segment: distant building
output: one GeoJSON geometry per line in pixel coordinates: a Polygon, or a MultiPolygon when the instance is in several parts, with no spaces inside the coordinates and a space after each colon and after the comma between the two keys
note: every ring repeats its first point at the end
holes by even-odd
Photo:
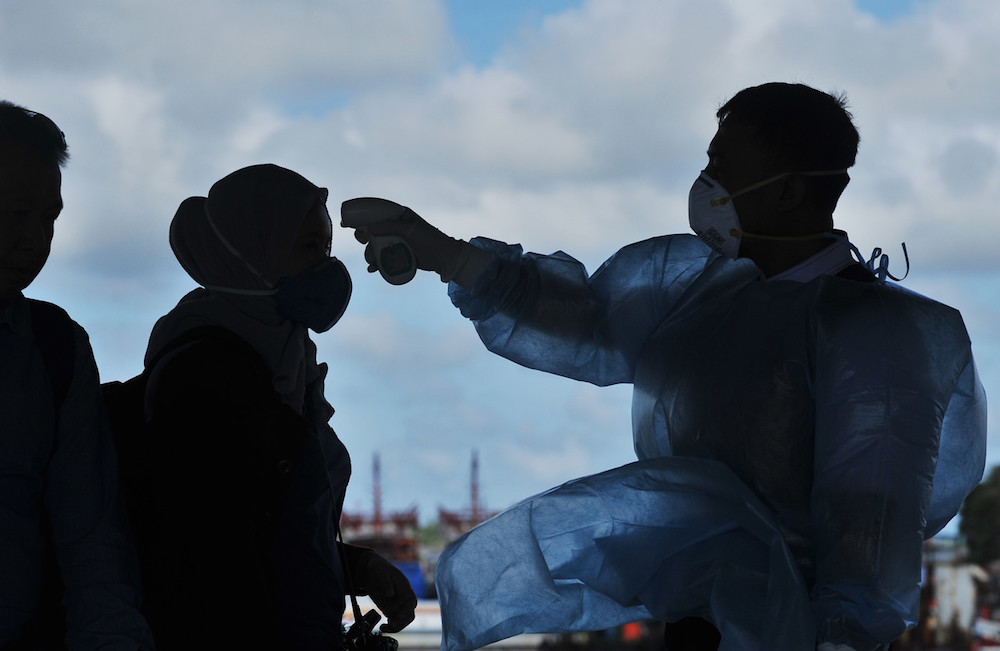
{"type": "Polygon", "coordinates": [[[417,540],[419,532],[418,510],[414,507],[409,510],[386,514],[368,515],[360,513],[343,513],[341,520],[341,529],[345,542],[371,548],[392,561],[418,561],[417,540]]]}
{"type": "Polygon", "coordinates": [[[439,506],[438,513],[438,522],[442,535],[448,543],[452,542],[481,522],[497,514],[497,512],[485,509],[480,503],[479,490],[479,465],[477,452],[474,450],[472,454],[470,485],[471,491],[470,507],[465,510],[452,511],[439,506]]]}
{"type": "Polygon", "coordinates": [[[351,544],[371,548],[401,569],[406,574],[419,598],[434,597],[433,578],[437,557],[445,546],[484,520],[497,514],[481,506],[479,495],[479,465],[477,452],[473,451],[471,460],[470,505],[468,509],[454,510],[439,507],[438,514],[439,539],[437,544],[421,545],[419,539],[421,530],[416,506],[404,511],[384,512],[382,504],[381,467],[378,452],[373,457],[373,508],[370,513],[347,511],[342,512],[340,526],[344,541],[351,544]]]}

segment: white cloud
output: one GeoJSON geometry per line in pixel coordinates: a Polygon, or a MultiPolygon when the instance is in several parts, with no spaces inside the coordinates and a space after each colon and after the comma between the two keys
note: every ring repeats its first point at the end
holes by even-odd
{"type": "Polygon", "coordinates": [[[382,0],[367,2],[301,0],[294,2],[275,3],[262,0],[178,0],[167,3],[119,1],[66,3],[55,0],[16,0],[5,4],[0,28],[4,35],[0,49],[6,61],[31,69],[62,69],[86,76],[97,70],[116,69],[130,77],[165,84],[192,94],[224,97],[235,89],[253,95],[262,90],[308,93],[318,84],[368,85],[374,80],[402,81],[434,70],[452,45],[440,3],[429,0],[382,0]]]}

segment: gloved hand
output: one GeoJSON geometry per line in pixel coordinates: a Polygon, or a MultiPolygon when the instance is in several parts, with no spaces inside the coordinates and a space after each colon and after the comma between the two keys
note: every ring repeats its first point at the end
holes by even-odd
{"type": "MultiPolygon", "coordinates": [[[[394,235],[403,239],[409,246],[416,260],[417,268],[437,272],[444,282],[450,282],[461,270],[467,260],[473,247],[466,242],[448,236],[430,224],[407,207],[400,218],[369,224],[363,229],[355,229],[355,237],[360,243],[368,244],[369,236],[394,235]]],[[[365,259],[369,263],[368,272],[377,271],[373,246],[367,245],[365,251],[365,259]]]]}
{"type": "Polygon", "coordinates": [[[401,630],[414,620],[417,598],[404,574],[387,560],[370,549],[344,544],[339,548],[345,555],[357,595],[369,595],[387,620],[379,629],[385,633],[394,633],[401,630]]]}

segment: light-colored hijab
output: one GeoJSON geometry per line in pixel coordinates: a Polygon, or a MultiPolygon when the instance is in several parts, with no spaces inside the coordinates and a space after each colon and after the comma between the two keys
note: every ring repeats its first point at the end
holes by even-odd
{"type": "Polygon", "coordinates": [[[316,349],[304,326],[291,323],[277,312],[273,296],[267,294],[279,280],[291,254],[300,226],[317,201],[326,201],[327,192],[293,171],[269,163],[242,168],[215,183],[206,197],[190,197],[182,202],[170,225],[170,243],[175,256],[191,277],[202,286],[183,297],[176,307],[155,323],[145,357],[146,365],[174,339],[190,329],[208,325],[219,326],[237,334],[257,351],[272,373],[274,387],[284,402],[302,413],[307,389],[314,391],[314,404],[328,419],[333,410],[321,395],[327,366],[316,362],[316,349]]]}

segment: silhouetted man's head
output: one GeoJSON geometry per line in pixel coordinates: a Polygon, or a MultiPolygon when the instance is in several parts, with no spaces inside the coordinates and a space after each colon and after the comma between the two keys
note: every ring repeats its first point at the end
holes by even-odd
{"type": "MultiPolygon", "coordinates": [[[[716,111],[720,127],[730,122],[736,122],[752,128],[754,136],[776,173],[846,169],[854,165],[859,143],[859,135],[843,97],[822,92],[805,85],[774,82],[743,89],[716,111]]],[[[831,214],[850,177],[845,175],[802,177],[817,211],[831,214]]]]}
{"type": "Polygon", "coordinates": [[[67,147],[63,134],[49,118],[6,101],[0,101],[0,299],[14,296],[30,284],[41,270],[49,255],[54,229],[54,223],[62,208],[60,169],[68,158],[67,147]]]}

